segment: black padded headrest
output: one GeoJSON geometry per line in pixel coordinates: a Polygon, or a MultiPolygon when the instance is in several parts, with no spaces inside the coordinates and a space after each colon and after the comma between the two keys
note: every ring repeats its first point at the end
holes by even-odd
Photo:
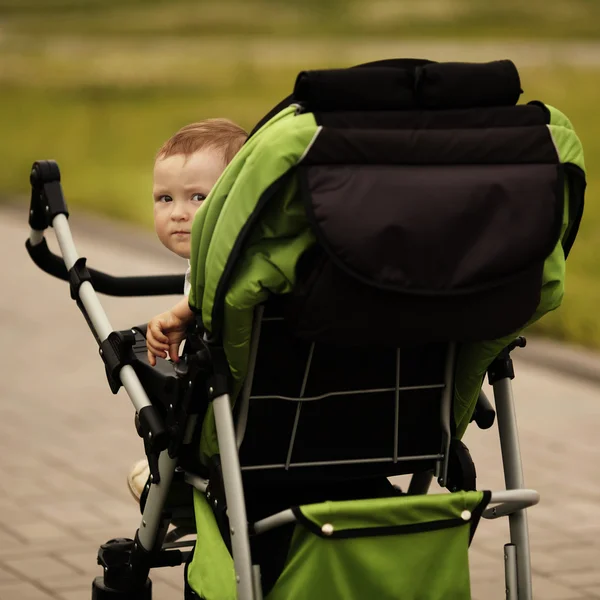
{"type": "MultiPolygon", "coordinates": [[[[354,69],[367,69],[383,67],[391,67],[395,68],[412,69],[433,62],[425,59],[396,59],[386,59],[364,63],[349,68],[354,69]]],[[[293,93],[282,100],[267,113],[254,127],[249,135],[249,139],[266,123],[279,112],[297,101],[293,93]]]]}
{"type": "Polygon", "coordinates": [[[293,95],[295,101],[304,103],[310,111],[353,110],[384,110],[449,109],[515,105],[521,93],[519,73],[510,59],[486,63],[425,63],[420,65],[384,66],[374,66],[370,68],[359,68],[305,71],[298,74],[293,95]]]}
{"type": "Polygon", "coordinates": [[[302,72],[298,75],[294,90],[294,98],[308,107],[312,111],[388,110],[417,108],[416,96],[414,92],[414,70],[379,67],[365,69],[339,69],[308,71],[302,72]]]}

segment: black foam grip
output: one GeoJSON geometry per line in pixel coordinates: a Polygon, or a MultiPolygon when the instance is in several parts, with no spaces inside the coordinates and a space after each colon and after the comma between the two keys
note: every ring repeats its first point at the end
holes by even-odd
{"type": "MultiPolygon", "coordinates": [[[[113,296],[124,297],[166,295],[182,295],[184,283],[184,275],[137,276],[125,277],[115,277],[93,269],[89,269],[94,289],[99,293],[113,296]]],[[[41,269],[47,273],[65,281],[69,281],[69,275],[62,258],[51,252],[45,239],[40,243],[33,246],[28,239],[26,245],[27,250],[34,263],[41,269]]]]}
{"type": "Polygon", "coordinates": [[[482,391],[479,396],[473,418],[480,429],[490,429],[494,423],[496,413],[490,402],[485,394],[482,391]]]}

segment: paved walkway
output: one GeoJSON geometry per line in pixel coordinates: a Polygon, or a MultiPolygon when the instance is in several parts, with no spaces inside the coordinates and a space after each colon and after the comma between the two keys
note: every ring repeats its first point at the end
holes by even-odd
{"type": "MultiPolygon", "coordinates": [[[[137,507],[128,494],[124,479],[130,465],[144,454],[133,426],[133,409],[124,391],[113,397],[108,389],[93,338],[69,295],[67,285],[42,273],[29,261],[23,245],[28,234],[25,210],[18,214],[0,210],[1,273],[3,282],[0,303],[2,386],[0,393],[0,600],[89,600],[91,579],[99,573],[94,559],[99,544],[114,536],[132,536],[138,521],[137,507]]],[[[540,490],[543,502],[530,511],[535,598],[542,600],[600,599],[600,442],[600,388],[518,360],[515,387],[527,486],[540,490]]],[[[159,249],[158,243],[123,226],[116,229],[74,220],[73,231],[80,254],[88,257],[90,265],[119,275],[181,271],[184,266],[159,249]]],[[[507,521],[482,522],[471,552],[474,599],[497,600],[504,598],[502,547],[507,535],[507,521]]],[[[472,429],[466,439],[477,464],[480,488],[502,488],[497,432],[472,429]]],[[[172,299],[102,299],[114,328],[123,328],[141,322],[163,309],[172,299]]],[[[157,571],[153,576],[156,600],[181,598],[181,568],[157,571]]]]}

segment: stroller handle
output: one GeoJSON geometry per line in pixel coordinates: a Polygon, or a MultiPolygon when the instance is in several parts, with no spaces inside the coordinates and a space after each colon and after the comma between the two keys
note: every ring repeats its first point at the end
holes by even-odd
{"type": "Polygon", "coordinates": [[[60,183],[60,172],[55,161],[37,161],[33,164],[30,178],[32,193],[29,215],[30,235],[26,245],[29,254],[36,265],[49,274],[69,282],[71,295],[82,312],[99,346],[99,352],[105,364],[111,390],[116,394],[121,385],[126,389],[138,416],[145,444],[153,454],[166,450],[168,442],[168,436],[160,415],[152,404],[129,359],[127,338],[114,331],[95,292],[99,291],[113,295],[145,295],[169,293],[180,293],[183,282],[182,276],[152,277],[112,277],[86,267],[86,259],[79,256],[72,237],[68,221],[68,211],[60,183]],[[55,256],[49,249],[43,234],[48,227],[53,227],[63,257],[55,256]],[[179,285],[175,291],[174,282],[179,285]]]}
{"type": "MultiPolygon", "coordinates": [[[[72,281],[69,271],[72,265],[66,266],[64,258],[51,253],[44,236],[44,230],[54,225],[57,216],[63,215],[67,220],[69,215],[61,184],[60,170],[56,162],[51,160],[33,162],[30,178],[31,188],[31,199],[29,215],[30,236],[26,243],[27,250],[34,263],[45,272],[65,281],[72,281]]],[[[140,276],[117,277],[85,267],[87,276],[93,281],[95,291],[111,296],[135,296],[180,295],[184,284],[184,275],[140,276]]],[[[61,252],[66,259],[64,250],[61,244],[61,252]]],[[[74,262],[78,258],[75,253],[75,260],[66,262],[74,262]]]]}
{"type": "MultiPolygon", "coordinates": [[[[180,295],[184,285],[184,275],[130,276],[113,276],[88,267],[95,290],[100,293],[112,296],[124,297],[141,296],[180,295]]],[[[26,249],[33,262],[43,271],[64,281],[69,281],[69,275],[63,259],[49,249],[46,239],[36,230],[32,230],[30,238],[26,242],[26,249]]]]}

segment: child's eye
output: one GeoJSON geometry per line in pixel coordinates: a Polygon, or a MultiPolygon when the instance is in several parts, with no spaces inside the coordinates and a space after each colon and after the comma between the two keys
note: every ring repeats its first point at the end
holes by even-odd
{"type": "Polygon", "coordinates": [[[172,197],[168,195],[162,195],[158,197],[158,202],[162,202],[165,203],[170,202],[172,201],[172,197]]]}
{"type": "Polygon", "coordinates": [[[196,193],[192,195],[192,200],[194,201],[201,202],[205,200],[206,198],[207,197],[203,194],[199,193],[196,193]]]}

